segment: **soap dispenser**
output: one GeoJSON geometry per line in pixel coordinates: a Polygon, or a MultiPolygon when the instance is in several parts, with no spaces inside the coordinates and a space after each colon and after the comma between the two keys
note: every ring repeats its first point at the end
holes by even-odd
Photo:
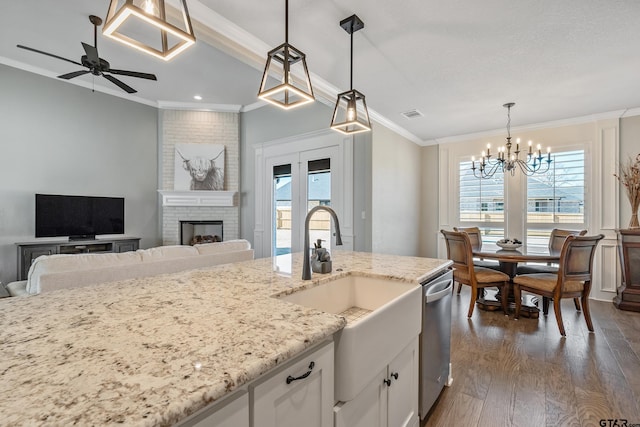
{"type": "Polygon", "coordinates": [[[322,247],[322,239],[317,239],[317,241],[314,245],[314,252],[312,256],[311,263],[312,271],[316,273],[322,273],[320,274],[329,273],[332,271],[332,263],[330,258],[330,254],[327,249],[322,247]]]}

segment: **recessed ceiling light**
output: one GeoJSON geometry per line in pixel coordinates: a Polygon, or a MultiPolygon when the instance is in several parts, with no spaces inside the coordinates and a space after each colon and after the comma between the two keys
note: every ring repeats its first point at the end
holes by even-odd
{"type": "Polygon", "coordinates": [[[202,100],[202,96],[198,95],[194,95],[193,98],[196,100],[202,100]]]}

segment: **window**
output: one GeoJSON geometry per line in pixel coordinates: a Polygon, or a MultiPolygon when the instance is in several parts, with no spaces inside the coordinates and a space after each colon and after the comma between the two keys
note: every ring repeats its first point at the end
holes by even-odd
{"type": "Polygon", "coordinates": [[[459,181],[460,185],[459,212],[459,221],[461,226],[478,226],[482,232],[483,245],[491,249],[497,240],[502,239],[504,235],[504,179],[503,174],[499,172],[489,179],[479,179],[474,176],[471,167],[471,161],[459,162],[459,181]]]}
{"type": "Polygon", "coordinates": [[[552,228],[575,229],[581,229],[586,228],[584,211],[585,203],[585,150],[563,151],[555,154],[548,173],[527,177],[527,205],[526,226],[527,230],[526,241],[528,251],[545,251],[552,228]]]}
{"type": "Polygon", "coordinates": [[[469,161],[459,162],[459,225],[464,226],[478,226],[483,232],[483,244],[488,244],[488,249],[492,249],[495,241],[504,237],[524,239],[528,252],[542,252],[547,250],[550,233],[553,228],[558,228],[579,230],[587,228],[585,217],[585,150],[562,151],[555,154],[548,172],[526,177],[526,199],[509,201],[514,210],[520,210],[525,217],[520,221],[510,212],[511,225],[505,223],[505,196],[507,187],[514,184],[500,172],[488,179],[479,179],[474,176],[469,161]],[[523,223],[526,230],[523,237],[521,228],[523,223]],[[511,233],[505,233],[506,228],[511,233]]]}

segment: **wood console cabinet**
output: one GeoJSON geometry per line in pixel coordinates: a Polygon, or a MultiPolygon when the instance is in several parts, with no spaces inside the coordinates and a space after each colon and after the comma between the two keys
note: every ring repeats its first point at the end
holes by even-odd
{"type": "Polygon", "coordinates": [[[80,241],[44,242],[24,242],[16,243],[18,250],[18,280],[26,280],[30,266],[35,259],[41,255],[66,254],[99,253],[136,251],[139,247],[140,238],[118,238],[80,241]]]}
{"type": "Polygon", "coordinates": [[[622,310],[626,310],[640,312],[640,229],[621,229],[616,231],[618,232],[618,245],[622,271],[622,286],[618,288],[616,296],[613,301],[616,307],[622,310]]]}

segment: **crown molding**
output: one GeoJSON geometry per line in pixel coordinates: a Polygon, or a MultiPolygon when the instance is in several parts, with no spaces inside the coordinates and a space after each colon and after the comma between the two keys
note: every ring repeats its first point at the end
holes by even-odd
{"type": "Polygon", "coordinates": [[[242,107],[241,105],[229,104],[212,104],[202,103],[184,102],[162,101],[158,101],[156,106],[160,109],[185,110],[202,111],[225,112],[239,113],[242,107]]]}
{"type": "Polygon", "coordinates": [[[620,117],[621,118],[636,116],[640,115],[640,107],[635,107],[637,108],[632,108],[624,110],[624,111],[620,117]]]}
{"type": "Polygon", "coordinates": [[[259,100],[251,104],[243,106],[240,110],[240,112],[247,112],[255,110],[263,107],[268,105],[265,101],[259,100]]]}
{"type": "MultiPolygon", "coordinates": [[[[640,115],[640,108],[632,108],[634,109],[617,110],[572,118],[558,120],[525,125],[511,128],[512,133],[538,130],[590,123],[596,122],[601,120],[616,119],[640,115]]],[[[499,136],[505,134],[505,128],[486,131],[434,139],[425,141],[425,145],[444,144],[454,143],[468,140],[499,136]]]]}

